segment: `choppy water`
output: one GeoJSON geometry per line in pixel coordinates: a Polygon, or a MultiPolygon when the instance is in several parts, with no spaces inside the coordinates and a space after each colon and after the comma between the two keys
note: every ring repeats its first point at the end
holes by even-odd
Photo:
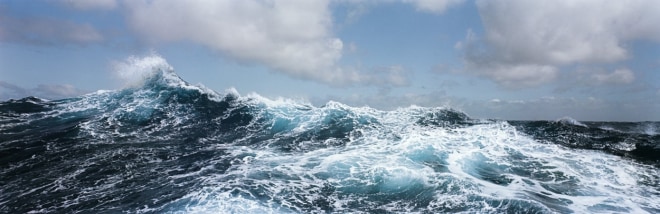
{"type": "Polygon", "coordinates": [[[578,122],[569,118],[552,121],[506,121],[473,119],[460,111],[446,108],[407,107],[391,111],[351,107],[334,101],[320,107],[290,100],[270,100],[255,94],[243,96],[232,90],[220,93],[186,83],[168,68],[156,68],[139,86],[113,91],[102,91],[70,99],[50,101],[32,97],[0,103],[0,213],[44,212],[73,213],[121,212],[138,213],[163,212],[230,213],[416,212],[527,213],[660,213],[660,122],[578,122]]]}

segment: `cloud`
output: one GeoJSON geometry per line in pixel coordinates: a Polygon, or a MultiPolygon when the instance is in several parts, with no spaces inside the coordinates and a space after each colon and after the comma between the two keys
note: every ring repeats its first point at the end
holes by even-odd
{"type": "Polygon", "coordinates": [[[345,5],[348,6],[345,19],[345,23],[352,23],[368,12],[370,8],[380,4],[387,4],[398,3],[409,4],[415,7],[417,11],[430,13],[437,14],[441,14],[451,7],[461,4],[466,0],[333,0],[332,3],[345,5]]]}
{"type": "Polygon", "coordinates": [[[5,90],[0,91],[0,99],[15,98],[24,97],[29,96],[29,92],[25,89],[20,87],[13,84],[2,81],[0,81],[0,88],[2,88],[5,90]]]}
{"type": "Polygon", "coordinates": [[[17,18],[0,14],[0,42],[19,43],[34,45],[58,45],[65,44],[84,45],[103,41],[105,37],[89,24],[84,24],[63,20],[35,17],[17,18]]]}
{"type": "Polygon", "coordinates": [[[494,81],[505,88],[514,89],[536,86],[545,83],[553,81],[557,78],[559,71],[557,67],[551,65],[528,62],[519,62],[508,60],[497,54],[497,50],[485,43],[470,30],[467,31],[466,41],[457,43],[455,47],[460,51],[464,51],[464,71],[469,73],[488,78],[494,81]]]}
{"type": "Polygon", "coordinates": [[[63,0],[63,4],[64,3],[76,9],[81,10],[111,10],[116,8],[118,4],[116,0],[63,0]]]}
{"type": "Polygon", "coordinates": [[[604,84],[627,84],[632,83],[635,79],[635,75],[630,69],[623,68],[617,69],[610,73],[605,72],[601,71],[591,72],[589,75],[589,80],[595,84],[601,85],[604,84]]]}
{"type": "Polygon", "coordinates": [[[49,99],[58,99],[78,96],[86,93],[89,91],[78,89],[71,85],[67,84],[40,84],[35,88],[29,89],[23,88],[13,84],[2,81],[0,81],[0,89],[6,89],[0,91],[0,100],[13,99],[23,98],[29,96],[34,96],[49,99]]]}
{"type": "Polygon", "coordinates": [[[484,70],[483,75],[487,76],[504,86],[510,88],[521,88],[534,86],[554,80],[556,77],[558,72],[555,67],[545,65],[529,64],[522,64],[512,65],[500,64],[489,68],[488,70],[484,70]]]}
{"type": "Polygon", "coordinates": [[[656,13],[660,6],[660,2],[652,1],[621,1],[604,4],[599,1],[589,1],[555,0],[549,1],[501,0],[487,1],[479,0],[477,4],[486,33],[487,42],[508,58],[528,62],[551,64],[565,64],[577,62],[613,62],[629,58],[629,52],[624,45],[628,41],[639,39],[648,39],[660,42],[660,30],[653,27],[660,22],[660,14],[656,13]]]}
{"type": "MultiPolygon", "coordinates": [[[[549,74],[562,68],[578,64],[604,64],[621,62],[632,57],[629,42],[641,40],[660,42],[660,28],[654,27],[660,23],[660,2],[639,0],[611,2],[607,4],[597,1],[546,0],[536,1],[514,0],[478,0],[477,5],[484,28],[484,38],[478,38],[472,32],[468,32],[467,39],[456,46],[466,54],[464,58],[478,74],[491,73],[488,77],[501,84],[508,84],[520,81],[522,85],[533,86],[553,80],[549,74]],[[517,76],[508,76],[505,72],[509,69],[497,69],[509,67],[523,69],[528,68],[527,72],[518,72],[523,76],[533,73],[539,74],[535,81],[525,77],[519,80],[517,76]],[[496,65],[494,69],[489,69],[491,65],[496,65]]],[[[627,72],[622,70],[615,74],[621,77],[626,76],[626,81],[631,80],[627,72]]],[[[599,80],[605,82],[614,77],[601,76],[599,80]]]]}
{"type": "MultiPolygon", "coordinates": [[[[351,24],[357,21],[357,20],[368,12],[370,8],[379,3],[385,2],[384,1],[362,0],[334,0],[330,2],[334,4],[334,5],[338,5],[345,6],[346,12],[345,16],[340,18],[345,19],[339,23],[340,27],[342,24],[351,24]]],[[[337,18],[339,17],[334,17],[337,18]]]]}
{"type": "Polygon", "coordinates": [[[490,79],[502,86],[509,89],[516,89],[537,86],[555,80],[557,77],[559,72],[557,68],[553,66],[533,64],[514,64],[500,63],[495,61],[484,64],[476,63],[469,60],[465,62],[465,69],[473,73],[490,79]]]}
{"type": "Polygon", "coordinates": [[[588,94],[594,94],[602,91],[606,88],[614,89],[615,91],[627,93],[638,93],[649,90],[642,83],[634,84],[636,77],[634,72],[628,68],[608,69],[591,66],[580,66],[572,72],[561,75],[561,80],[554,92],[562,93],[573,90],[579,90],[588,94]]]}
{"type": "Polygon", "coordinates": [[[437,13],[442,13],[448,8],[454,5],[457,5],[465,1],[463,0],[403,0],[404,3],[410,3],[414,5],[417,9],[418,10],[426,12],[437,13]]]}
{"type": "Polygon", "coordinates": [[[361,81],[368,85],[385,86],[393,85],[394,86],[405,86],[409,85],[409,77],[408,77],[411,72],[402,66],[400,65],[394,65],[392,66],[385,66],[372,69],[371,73],[362,78],[364,79],[361,81]]]}

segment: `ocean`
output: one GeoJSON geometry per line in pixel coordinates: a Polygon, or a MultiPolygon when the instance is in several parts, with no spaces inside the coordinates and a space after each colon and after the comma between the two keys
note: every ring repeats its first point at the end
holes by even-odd
{"type": "Polygon", "coordinates": [[[448,108],[409,107],[386,111],[365,107],[354,107],[332,101],[319,107],[301,101],[282,99],[268,99],[255,94],[241,95],[232,89],[221,93],[187,83],[169,69],[155,69],[139,84],[119,90],[101,91],[73,98],[53,100],[31,97],[0,102],[0,213],[380,213],[660,213],[660,122],[580,122],[567,117],[552,121],[511,121],[472,118],[460,110],[448,108]]]}

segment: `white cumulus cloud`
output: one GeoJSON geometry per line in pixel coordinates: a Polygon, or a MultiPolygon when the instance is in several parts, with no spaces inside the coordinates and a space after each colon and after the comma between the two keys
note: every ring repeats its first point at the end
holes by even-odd
{"type": "MultiPolygon", "coordinates": [[[[576,1],[572,0],[540,0],[536,1],[516,0],[478,0],[477,5],[484,28],[484,37],[477,40],[475,35],[470,35],[459,45],[465,53],[465,60],[474,65],[480,66],[478,70],[489,70],[493,73],[492,78],[501,83],[505,80],[517,81],[515,76],[508,76],[505,70],[489,69],[492,64],[500,64],[494,68],[505,66],[518,67],[528,65],[536,65],[548,68],[559,68],[579,64],[600,64],[621,62],[632,57],[629,42],[641,40],[660,42],[660,28],[654,26],[660,25],[660,1],[636,0],[606,2],[591,0],[576,1]]],[[[634,80],[629,69],[614,72],[612,76],[599,76],[595,79],[601,82],[612,82],[612,78],[623,77],[619,82],[627,83],[634,80]]],[[[548,81],[548,69],[538,69],[531,66],[529,72],[538,72],[538,84],[548,81]]],[[[529,79],[523,78],[523,84],[530,83],[529,79]]],[[[520,75],[528,75],[525,71],[520,75]]]]}

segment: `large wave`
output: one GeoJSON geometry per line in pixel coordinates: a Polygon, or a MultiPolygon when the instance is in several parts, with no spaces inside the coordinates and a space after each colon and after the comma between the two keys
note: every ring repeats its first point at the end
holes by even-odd
{"type": "Polygon", "coordinates": [[[136,71],[140,75],[128,75],[131,82],[127,88],[113,91],[102,91],[70,99],[50,101],[32,97],[0,103],[0,212],[221,212],[226,213],[419,212],[517,212],[566,213],[605,212],[660,213],[660,140],[656,132],[659,123],[578,122],[569,118],[552,121],[506,121],[474,119],[456,109],[411,107],[382,111],[366,107],[356,108],[332,101],[320,107],[303,102],[283,99],[273,100],[254,94],[243,96],[232,89],[220,93],[184,82],[163,60],[153,59],[147,63],[138,59],[124,65],[124,71],[136,71]]]}

